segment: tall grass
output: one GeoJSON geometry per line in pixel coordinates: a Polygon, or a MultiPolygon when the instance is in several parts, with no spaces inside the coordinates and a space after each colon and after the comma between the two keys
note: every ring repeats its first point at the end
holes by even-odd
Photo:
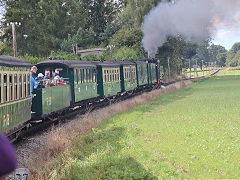
{"type": "MultiPolygon", "coordinates": [[[[238,100],[240,99],[240,71],[233,74],[231,70],[230,72],[225,72],[220,76],[215,77],[198,81],[182,89],[168,93],[154,100],[133,108],[125,112],[119,113],[115,116],[110,118],[111,114],[114,109],[106,109],[106,115],[102,115],[104,120],[97,126],[92,126],[90,132],[84,135],[79,134],[71,140],[71,145],[59,156],[52,167],[50,176],[54,179],[152,179],[162,178],[165,179],[175,178],[179,179],[232,178],[236,179],[240,177],[240,167],[239,163],[240,157],[240,118],[239,114],[240,104],[238,100]]],[[[101,118],[101,113],[92,115],[92,121],[101,118]]],[[[117,108],[130,109],[132,106],[127,103],[117,108]]],[[[145,102],[139,99],[135,102],[145,102]]],[[[152,100],[151,96],[146,99],[152,100]]]]}
{"type": "Polygon", "coordinates": [[[125,101],[117,103],[97,111],[88,114],[83,118],[79,117],[72,121],[59,127],[53,129],[49,134],[46,142],[44,146],[40,149],[38,154],[38,158],[34,159],[29,165],[29,168],[34,178],[35,177],[44,177],[49,178],[48,176],[50,171],[53,170],[52,176],[56,176],[60,178],[56,172],[52,169],[57,160],[59,156],[64,158],[64,153],[70,149],[72,145],[75,141],[75,137],[83,136],[89,132],[94,132],[94,130],[103,120],[111,117],[117,114],[128,110],[138,105],[140,105],[152,100],[156,99],[160,96],[168,92],[174,91],[187,85],[193,82],[188,80],[173,84],[169,86],[164,89],[160,89],[154,90],[148,93],[145,93],[141,95],[125,101]]]}

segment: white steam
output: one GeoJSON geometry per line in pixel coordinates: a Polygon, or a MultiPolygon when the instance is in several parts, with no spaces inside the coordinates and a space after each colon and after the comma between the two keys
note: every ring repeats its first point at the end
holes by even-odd
{"type": "Polygon", "coordinates": [[[178,0],[175,4],[163,2],[158,4],[158,6],[151,10],[151,12],[145,17],[144,22],[142,29],[144,36],[142,42],[145,50],[149,52],[150,56],[152,57],[156,54],[158,47],[162,46],[169,36],[174,37],[181,35],[185,40],[194,42],[195,43],[205,40],[211,36],[216,33],[216,29],[220,26],[224,26],[227,28],[233,28],[239,24],[240,20],[236,19],[236,15],[240,10],[240,0],[178,0]]]}

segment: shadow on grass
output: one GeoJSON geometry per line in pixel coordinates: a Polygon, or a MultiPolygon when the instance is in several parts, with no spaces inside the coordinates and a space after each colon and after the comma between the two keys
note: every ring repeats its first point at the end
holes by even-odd
{"type": "Polygon", "coordinates": [[[127,137],[127,132],[125,128],[121,127],[113,127],[109,129],[102,131],[89,133],[88,135],[76,140],[72,148],[71,158],[76,160],[71,164],[70,169],[66,170],[66,179],[158,179],[155,177],[149,172],[135,159],[127,154],[122,153],[123,148],[128,148],[128,147],[123,140],[127,137]]]}

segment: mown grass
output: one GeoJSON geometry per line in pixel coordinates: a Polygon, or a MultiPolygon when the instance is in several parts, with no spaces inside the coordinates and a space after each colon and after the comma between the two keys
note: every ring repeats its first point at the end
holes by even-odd
{"type": "Polygon", "coordinates": [[[51,177],[55,179],[156,179],[161,178],[165,179],[174,178],[240,178],[240,113],[240,71],[224,71],[221,76],[200,80],[180,90],[166,94],[155,100],[139,106],[105,120],[96,128],[86,135],[75,138],[71,147],[65,152],[60,155],[52,172],[51,177]]]}

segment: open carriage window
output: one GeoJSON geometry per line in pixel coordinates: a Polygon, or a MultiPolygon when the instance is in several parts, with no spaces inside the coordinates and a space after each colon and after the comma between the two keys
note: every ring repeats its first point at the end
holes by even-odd
{"type": "Polygon", "coordinates": [[[23,98],[22,97],[22,74],[19,74],[19,99],[23,98]]]}
{"type": "Polygon", "coordinates": [[[27,77],[28,81],[27,79],[28,88],[26,89],[28,89],[28,93],[27,93],[29,97],[31,95],[30,88],[30,74],[28,74],[28,79],[27,77]]]}
{"type": "Polygon", "coordinates": [[[15,74],[14,77],[14,91],[15,89],[14,95],[14,99],[17,100],[18,99],[17,94],[18,94],[17,81],[17,74],[15,74]]]}
{"type": "Polygon", "coordinates": [[[9,74],[9,100],[12,101],[13,99],[13,78],[12,74],[9,74]]]}
{"type": "Polygon", "coordinates": [[[7,102],[8,101],[7,96],[8,96],[7,87],[7,74],[4,74],[4,102],[7,102]]]}
{"type": "Polygon", "coordinates": [[[24,79],[23,77],[24,85],[24,97],[27,97],[27,87],[26,78],[26,74],[24,74],[24,79]]]}

